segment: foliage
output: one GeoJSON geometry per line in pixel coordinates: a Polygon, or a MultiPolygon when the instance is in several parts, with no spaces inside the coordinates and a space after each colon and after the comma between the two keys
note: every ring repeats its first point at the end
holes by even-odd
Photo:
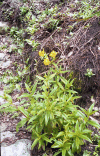
{"type": "Polygon", "coordinates": [[[89,77],[89,78],[93,76],[94,75],[96,75],[92,73],[92,69],[89,69],[88,67],[87,72],[86,74],[85,72],[85,76],[89,77]]]}
{"type": "MultiPolygon", "coordinates": [[[[70,71],[64,71],[62,67],[60,65],[59,67],[59,62],[54,64],[54,59],[56,58],[50,55],[54,54],[58,54],[54,51],[49,54],[51,57],[50,67],[48,71],[46,72],[44,76],[36,75],[36,81],[34,82],[34,86],[29,86],[26,82],[25,86],[27,90],[27,93],[23,93],[19,98],[19,99],[28,98],[24,104],[24,105],[16,107],[14,107],[12,100],[12,98],[6,94],[2,97],[9,101],[5,104],[1,106],[0,106],[4,111],[9,112],[19,111],[20,112],[25,116],[18,124],[16,128],[16,131],[18,131],[20,127],[21,127],[27,123],[27,127],[26,129],[31,131],[32,133],[32,137],[34,140],[32,147],[33,149],[38,143],[38,149],[42,148],[41,147],[45,150],[45,145],[46,147],[48,143],[51,143],[51,148],[56,148],[59,150],[53,155],[55,156],[59,154],[60,153],[62,153],[62,156],[66,156],[67,155],[72,156],[76,151],[79,152],[81,151],[81,145],[83,145],[85,140],[90,141],[88,142],[92,143],[91,137],[91,133],[92,131],[87,128],[89,124],[97,128],[100,128],[100,127],[97,123],[90,120],[89,121],[89,116],[95,113],[95,111],[92,111],[94,106],[94,104],[93,103],[87,111],[79,106],[74,104],[75,100],[81,97],[77,96],[77,92],[73,90],[73,80],[68,79],[68,80],[64,78],[64,74],[70,71]]],[[[44,51],[44,56],[41,56],[41,59],[45,59],[47,56],[44,51]]]]}
{"type": "MultiPolygon", "coordinates": [[[[19,98],[21,102],[19,107],[14,106],[11,96],[8,94],[12,93],[15,88],[20,89],[20,85],[18,83],[22,81],[25,77],[29,68],[26,65],[21,69],[17,67],[17,71],[16,76],[9,72],[4,73],[1,79],[1,81],[8,85],[4,89],[4,94],[3,98],[8,102],[0,106],[1,112],[3,111],[6,113],[10,112],[11,114],[20,112],[26,117],[20,121],[15,129],[18,131],[20,127],[26,124],[27,128],[26,129],[32,131],[32,139],[34,139],[32,146],[33,149],[37,143],[38,144],[38,148],[42,147],[45,151],[45,147],[50,143],[52,148],[56,148],[59,150],[53,155],[55,156],[60,153],[64,156],[68,155],[73,156],[76,151],[77,153],[81,151],[81,145],[83,145],[85,140],[92,142],[91,133],[93,132],[88,128],[88,124],[100,129],[100,127],[98,124],[89,119],[89,116],[96,112],[91,110],[93,110],[94,104],[92,104],[88,110],[83,109],[77,105],[75,105],[75,101],[79,98],[76,91],[74,91],[75,85],[74,79],[66,78],[65,73],[70,71],[65,71],[59,64],[60,60],[57,64],[54,63],[57,53],[53,50],[48,56],[43,50],[39,50],[39,55],[45,66],[49,66],[49,70],[44,72],[46,73],[43,76],[37,75],[33,86],[27,79],[25,85],[27,93],[23,93],[19,98]]],[[[15,45],[17,46],[9,48],[9,52],[15,51],[17,56],[19,54],[22,56],[25,40],[29,46],[31,46],[33,51],[37,51],[37,47],[41,44],[34,40],[34,36],[36,32],[42,28],[53,31],[55,29],[60,25],[60,21],[64,21],[63,17],[70,15],[70,10],[68,9],[66,14],[60,12],[57,4],[52,8],[48,2],[48,7],[43,11],[33,8],[24,6],[20,7],[21,20],[25,28],[22,28],[21,24],[20,28],[13,26],[9,31],[9,28],[6,28],[12,38],[13,37],[15,45]],[[23,37],[26,32],[29,34],[25,38],[23,37]]],[[[80,6],[77,13],[74,12],[72,16],[78,18],[85,20],[94,16],[100,16],[100,11],[98,11],[99,5],[100,3],[97,1],[90,1],[82,1],[77,3],[75,7],[80,6]]],[[[71,35],[66,37],[68,38],[73,37],[73,29],[78,26],[76,21],[73,25],[69,25],[67,29],[67,33],[71,35]]],[[[95,149],[94,155],[98,154],[97,150],[100,146],[100,139],[96,138],[98,145],[95,149]]],[[[89,77],[93,76],[92,69],[87,69],[87,73],[84,74],[89,77]]],[[[10,19],[13,15],[13,11],[7,10],[7,18],[10,19]]],[[[89,155],[89,151],[84,151],[84,156],[89,155]]],[[[84,28],[91,27],[88,23],[84,28]]],[[[75,5],[72,4],[71,6],[73,9],[75,5]]],[[[7,48],[2,46],[0,49],[7,48]]],[[[79,84],[77,89],[80,90],[79,84]]],[[[23,0],[23,2],[28,2],[25,0],[23,0]]]]}

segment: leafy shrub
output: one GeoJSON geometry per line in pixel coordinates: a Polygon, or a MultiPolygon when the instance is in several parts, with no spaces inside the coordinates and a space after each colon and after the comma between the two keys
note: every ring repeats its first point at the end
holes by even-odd
{"type": "MultiPolygon", "coordinates": [[[[9,101],[8,102],[0,107],[1,108],[5,107],[4,108],[3,110],[7,112],[11,112],[20,111],[25,117],[18,124],[16,128],[16,131],[18,131],[20,127],[21,127],[27,123],[27,127],[26,129],[31,131],[32,133],[32,139],[34,139],[32,146],[33,149],[38,143],[38,149],[42,147],[45,151],[45,146],[47,146],[49,142],[50,144],[51,142],[51,148],[56,148],[59,150],[53,155],[55,156],[59,154],[60,153],[62,153],[62,156],[67,156],[65,155],[74,156],[73,154],[77,151],[78,152],[82,151],[81,150],[81,145],[83,145],[85,140],[90,141],[88,142],[92,143],[91,138],[91,134],[92,132],[88,127],[89,124],[96,127],[96,128],[100,128],[100,124],[99,126],[95,121],[89,120],[89,116],[96,112],[92,110],[95,104],[92,104],[88,110],[86,110],[74,104],[75,100],[79,98],[79,96],[77,96],[77,92],[73,90],[73,82],[74,80],[67,79],[62,75],[70,71],[64,71],[64,69],[60,66],[59,68],[58,63],[54,63],[55,55],[57,54],[56,51],[54,56],[54,51],[52,51],[50,55],[53,59],[49,70],[47,72],[46,71],[44,76],[41,76],[37,75],[36,78],[37,78],[34,84],[34,86],[30,86],[26,84],[25,84],[27,91],[27,93],[23,93],[19,98],[19,99],[28,98],[23,106],[14,107],[11,97],[7,95],[4,95],[4,98],[9,101]]],[[[45,51],[41,51],[40,50],[39,55],[41,54],[42,59],[48,57],[44,52],[45,51]]]]}

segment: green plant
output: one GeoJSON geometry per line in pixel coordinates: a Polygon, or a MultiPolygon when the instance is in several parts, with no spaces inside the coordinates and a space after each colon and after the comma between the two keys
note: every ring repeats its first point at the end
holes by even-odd
{"type": "Polygon", "coordinates": [[[35,42],[35,40],[28,39],[24,40],[30,45],[33,47],[33,50],[37,50],[36,49],[39,44],[38,42],[35,42]]]}
{"type": "Polygon", "coordinates": [[[14,27],[14,25],[10,30],[10,35],[16,37],[16,34],[18,30],[18,27],[14,27]]]}
{"type": "Polygon", "coordinates": [[[77,16],[79,18],[83,18],[85,20],[95,16],[100,17],[100,11],[98,11],[99,6],[100,4],[98,0],[97,2],[95,1],[93,2],[88,0],[86,1],[82,0],[81,3],[81,7],[79,8],[79,12],[75,14],[77,15],[75,15],[77,19],[77,16]]]}
{"type": "Polygon", "coordinates": [[[86,149],[83,154],[83,156],[90,156],[90,153],[92,152],[87,151],[86,149]]]}
{"type": "Polygon", "coordinates": [[[87,72],[86,74],[85,72],[85,76],[89,77],[89,78],[93,76],[94,75],[96,75],[92,73],[92,69],[89,69],[88,67],[87,72]]]}
{"type": "MultiPolygon", "coordinates": [[[[98,153],[98,149],[100,149],[100,135],[96,134],[92,137],[92,139],[93,141],[98,143],[97,144],[95,147],[95,150],[93,154],[93,156],[99,156],[98,153]]],[[[99,132],[100,134],[100,131],[99,132]]]]}
{"type": "Polygon", "coordinates": [[[29,8],[24,6],[22,6],[21,8],[20,6],[21,14],[22,16],[26,14],[28,12],[29,8]]]}
{"type": "MultiPolygon", "coordinates": [[[[89,116],[96,112],[92,110],[94,106],[94,104],[93,103],[87,111],[79,106],[74,104],[75,100],[79,98],[79,96],[77,96],[77,92],[73,90],[73,80],[68,79],[68,80],[64,78],[63,74],[70,71],[64,71],[64,69],[60,66],[59,65],[59,61],[58,63],[54,63],[55,57],[57,53],[54,51],[52,51],[49,56],[51,57],[50,60],[49,64],[44,62],[45,66],[50,64],[50,66],[49,70],[45,72],[44,76],[40,76],[38,75],[36,76],[36,80],[33,86],[26,84],[25,84],[27,91],[27,93],[23,93],[19,98],[20,100],[27,97],[26,103],[24,99],[24,104],[17,107],[13,105],[12,99],[9,95],[5,94],[3,98],[5,98],[8,102],[0,107],[4,111],[14,113],[12,112],[18,111],[22,113],[25,117],[25,118],[20,121],[17,126],[16,128],[17,132],[21,126],[22,127],[25,123],[27,123],[27,127],[26,129],[31,131],[32,133],[32,139],[34,139],[32,146],[33,149],[38,143],[38,148],[42,147],[45,151],[45,146],[47,146],[49,142],[50,143],[52,144],[51,148],[56,148],[59,150],[53,155],[55,156],[59,154],[60,153],[62,153],[62,156],[67,156],[65,155],[74,156],[75,151],[80,152],[81,150],[81,145],[85,144],[84,143],[84,139],[92,143],[91,138],[91,133],[92,131],[87,128],[89,124],[98,128],[100,128],[100,125],[93,121],[89,120],[89,116]]],[[[45,54],[44,50],[39,52],[40,57],[45,60],[47,57],[49,61],[49,57],[45,54]]]]}

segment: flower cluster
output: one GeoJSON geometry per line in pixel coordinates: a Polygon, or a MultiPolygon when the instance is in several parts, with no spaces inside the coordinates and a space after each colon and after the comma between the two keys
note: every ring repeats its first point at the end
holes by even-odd
{"type": "Polygon", "coordinates": [[[54,59],[55,57],[57,54],[58,53],[53,50],[50,54],[49,56],[53,57],[54,59]]]}
{"type": "Polygon", "coordinates": [[[43,51],[39,51],[39,56],[44,57],[44,48],[43,51]]]}
{"type": "MultiPolygon", "coordinates": [[[[51,63],[47,55],[44,51],[44,48],[41,52],[41,49],[39,52],[39,56],[42,58],[40,59],[44,59],[43,63],[45,64],[43,65],[49,65],[51,63]]],[[[49,55],[50,57],[55,58],[57,54],[58,53],[53,50],[49,55]]]]}

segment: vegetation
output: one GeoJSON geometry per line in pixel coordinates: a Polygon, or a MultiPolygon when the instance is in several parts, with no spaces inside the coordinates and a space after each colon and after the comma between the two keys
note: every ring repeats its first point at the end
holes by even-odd
{"type": "MultiPolygon", "coordinates": [[[[3,74],[0,80],[7,85],[4,89],[4,96],[1,96],[8,102],[0,106],[0,112],[10,113],[14,116],[15,111],[17,116],[21,114],[25,116],[17,125],[16,130],[18,133],[19,128],[25,125],[27,130],[32,131],[32,141],[33,139],[32,148],[38,145],[38,149],[43,148],[44,152],[46,147],[50,144],[51,148],[55,148],[54,156],[61,154],[63,156],[74,156],[75,153],[81,153],[81,146],[85,144],[86,141],[92,143],[95,139],[98,143],[92,156],[98,156],[98,148],[100,148],[100,136],[96,134],[93,138],[92,135],[93,131],[89,128],[89,124],[90,125],[100,130],[100,126],[96,121],[90,120],[90,116],[97,112],[93,110],[94,103],[86,110],[78,105],[76,105],[76,102],[80,97],[75,89],[76,87],[74,82],[74,78],[71,76],[70,71],[65,69],[63,63],[62,63],[64,59],[60,59],[59,55],[61,52],[59,43],[56,43],[58,48],[57,51],[54,49],[49,52],[44,50],[43,42],[40,43],[38,39],[40,34],[38,34],[38,38],[35,37],[40,30],[41,29],[46,30],[48,34],[53,33],[62,29],[61,24],[66,19],[68,15],[72,17],[72,21],[75,22],[68,26],[66,38],[69,40],[71,40],[74,34],[73,29],[77,26],[78,22],[83,21],[90,19],[95,16],[99,18],[100,14],[99,8],[100,6],[100,2],[96,0],[92,0],[90,1],[86,0],[78,1],[72,4],[69,0],[70,9],[66,9],[66,12],[62,13],[59,8],[64,5],[65,1],[56,4],[52,7],[48,1],[47,5],[44,10],[35,9],[34,3],[30,2],[32,7],[29,7],[26,0],[24,0],[24,5],[20,7],[19,15],[20,15],[19,21],[21,21],[20,26],[16,25],[6,29],[6,33],[13,39],[13,43],[15,46],[10,47],[5,46],[1,46],[0,49],[8,48],[9,53],[13,53],[21,58],[23,65],[22,67],[20,62],[15,62],[14,65],[17,68],[14,72],[8,69],[3,74]],[[25,90],[23,94],[19,95],[17,99],[20,101],[20,106],[16,106],[13,104],[13,100],[10,93],[13,93],[14,89],[21,90],[21,84],[23,80],[25,85],[25,90]],[[28,50],[32,52],[37,52],[38,56],[32,61],[31,56],[27,54],[27,57],[23,58],[28,50]],[[78,8],[78,11],[71,14],[69,11],[75,7],[78,8]],[[34,72],[31,76],[31,67],[34,63],[34,72]],[[42,63],[42,67],[41,71],[37,69],[39,69],[39,65],[40,61],[42,63]],[[30,61],[32,62],[30,65],[30,61]]],[[[13,10],[9,9],[3,13],[6,17],[5,20],[11,21],[13,14],[13,10]]],[[[94,74],[91,69],[88,68],[84,75],[87,77],[91,78],[94,74]]],[[[86,150],[83,152],[83,156],[89,156],[90,152],[86,150]]],[[[84,25],[84,29],[91,27],[91,24],[84,25]]],[[[65,44],[67,45],[70,43],[66,42],[65,44]]],[[[53,40],[52,34],[50,37],[53,40]]]]}

